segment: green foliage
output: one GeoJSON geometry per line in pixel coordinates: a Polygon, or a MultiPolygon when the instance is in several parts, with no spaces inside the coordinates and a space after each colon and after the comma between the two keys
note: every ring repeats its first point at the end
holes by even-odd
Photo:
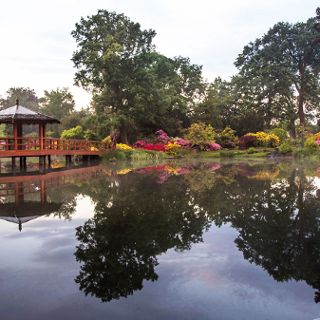
{"type": "Polygon", "coordinates": [[[77,50],[73,55],[72,59],[77,69],[75,80],[77,84],[93,91],[94,95],[93,106],[98,119],[96,126],[100,138],[117,128],[120,132],[120,142],[128,143],[129,136],[134,141],[138,134],[147,135],[164,126],[170,135],[176,136],[180,128],[189,126],[188,112],[195,103],[195,97],[201,93],[202,87],[201,67],[190,63],[188,58],[178,57],[171,59],[155,52],[152,41],[155,34],[155,30],[143,30],[138,23],[133,22],[125,15],[100,9],[97,14],[80,20],[72,34],[78,45],[77,50]]]}
{"type": "Polygon", "coordinates": [[[129,160],[136,161],[145,160],[156,161],[158,160],[167,158],[167,157],[166,153],[162,152],[146,150],[123,150],[109,149],[102,157],[106,160],[112,161],[121,160],[129,160]]]}
{"type": "Polygon", "coordinates": [[[253,154],[258,152],[258,150],[256,148],[252,147],[251,147],[247,149],[247,153],[249,154],[253,154]]]}
{"type": "Polygon", "coordinates": [[[63,131],[61,134],[61,138],[64,139],[80,139],[84,138],[84,132],[82,127],[80,126],[76,126],[76,127],[64,130],[63,131]]]}
{"type": "Polygon", "coordinates": [[[285,154],[292,153],[293,151],[293,146],[291,141],[288,140],[283,142],[282,143],[279,147],[278,149],[281,154],[285,154]]]}
{"type": "Polygon", "coordinates": [[[30,109],[34,111],[40,111],[40,106],[38,100],[38,98],[34,90],[28,87],[27,88],[23,87],[13,87],[8,89],[6,93],[8,96],[4,99],[0,99],[0,105],[2,109],[4,109],[16,105],[16,99],[19,99],[19,104],[30,109]]]}
{"type": "Polygon", "coordinates": [[[316,142],[313,136],[311,136],[307,138],[304,143],[304,149],[305,149],[307,153],[314,153],[318,151],[319,151],[319,146],[316,142]]]}
{"type": "Polygon", "coordinates": [[[186,139],[190,141],[192,145],[200,149],[200,150],[204,150],[207,144],[214,141],[216,133],[215,132],[211,125],[207,125],[201,122],[197,122],[199,123],[194,123],[187,129],[186,134],[186,139]]]}
{"type": "Polygon", "coordinates": [[[289,137],[287,131],[282,128],[274,128],[269,132],[272,134],[274,134],[279,137],[280,141],[280,143],[282,143],[288,139],[289,137]]]}
{"type": "Polygon", "coordinates": [[[235,130],[231,129],[230,127],[226,127],[226,128],[216,135],[216,142],[220,144],[222,147],[227,148],[234,148],[236,145],[238,141],[238,139],[235,135],[235,130]]]}

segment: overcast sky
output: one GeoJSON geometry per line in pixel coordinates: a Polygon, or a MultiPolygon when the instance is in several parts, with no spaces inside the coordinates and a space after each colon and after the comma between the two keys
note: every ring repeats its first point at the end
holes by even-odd
{"type": "Polygon", "coordinates": [[[280,21],[287,21],[291,22],[304,21],[315,14],[315,9],[319,5],[319,1],[307,0],[200,0],[195,1],[187,0],[56,0],[52,1],[42,0],[2,0],[0,4],[0,37],[1,41],[0,54],[0,96],[5,97],[8,88],[20,86],[29,87],[36,90],[38,97],[42,95],[44,90],[50,90],[59,87],[68,87],[74,95],[78,109],[89,104],[90,96],[83,90],[73,86],[74,69],[71,60],[72,53],[76,48],[75,42],[70,34],[81,17],[95,14],[99,8],[126,14],[132,20],[140,23],[143,29],[153,29],[158,33],[154,40],[158,51],[170,57],[179,55],[189,57],[192,63],[203,65],[203,72],[206,79],[211,80],[218,75],[226,79],[235,73],[234,61],[245,45],[265,33],[271,26],[280,21]]]}

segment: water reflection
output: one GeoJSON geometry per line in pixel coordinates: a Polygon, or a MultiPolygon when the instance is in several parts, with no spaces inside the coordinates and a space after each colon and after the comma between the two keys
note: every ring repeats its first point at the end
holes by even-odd
{"type": "Polygon", "coordinates": [[[237,231],[235,244],[246,260],[264,269],[276,280],[280,282],[291,280],[304,281],[315,290],[315,303],[320,301],[320,191],[319,166],[314,164],[284,163],[204,163],[181,164],[177,163],[162,165],[122,168],[106,166],[98,166],[90,168],[80,168],[62,172],[53,172],[43,176],[9,177],[0,177],[0,210],[2,219],[21,224],[41,215],[49,215],[68,220],[72,219],[77,205],[77,196],[82,195],[91,198],[94,212],[93,216],[76,229],[77,244],[74,254],[79,264],[75,281],[84,294],[93,296],[103,301],[109,301],[129,296],[142,289],[146,282],[158,280],[159,257],[171,249],[180,252],[185,252],[192,248],[193,244],[202,242],[204,234],[212,225],[220,226],[229,225],[237,231]]]}
{"type": "Polygon", "coordinates": [[[202,241],[203,232],[213,223],[220,226],[228,223],[240,232],[235,242],[245,259],[262,267],[277,281],[304,280],[316,290],[315,301],[319,302],[320,276],[319,244],[320,230],[320,216],[319,201],[315,176],[315,168],[308,171],[308,177],[303,166],[280,164],[232,164],[222,165],[215,163],[180,167],[156,166],[133,170],[125,169],[103,181],[102,185],[93,187],[94,191],[89,195],[95,200],[95,216],[77,229],[76,236],[80,242],[75,253],[76,258],[81,264],[81,271],[75,280],[86,294],[94,295],[104,301],[125,297],[142,288],[144,279],[153,281],[158,278],[155,268],[158,263],[157,257],[169,249],[189,250],[193,243],[202,241]]]}

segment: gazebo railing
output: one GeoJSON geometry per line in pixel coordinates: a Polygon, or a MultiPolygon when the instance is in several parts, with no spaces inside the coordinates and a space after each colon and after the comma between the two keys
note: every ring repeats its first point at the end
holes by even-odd
{"type": "Polygon", "coordinates": [[[91,151],[100,151],[104,150],[103,145],[100,141],[96,141],[76,139],[67,139],[47,138],[41,139],[37,137],[26,137],[14,139],[14,137],[0,137],[0,151],[17,150],[62,150],[60,151],[68,150],[91,151]]]}

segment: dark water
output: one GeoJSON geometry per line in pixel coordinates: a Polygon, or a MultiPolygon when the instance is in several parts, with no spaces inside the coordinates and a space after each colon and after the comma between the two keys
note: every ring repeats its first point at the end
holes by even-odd
{"type": "Polygon", "coordinates": [[[228,163],[212,162],[198,163],[194,162],[133,168],[100,166],[47,174],[43,176],[0,177],[0,298],[0,319],[20,319],[213,319],[221,320],[228,319],[320,319],[320,239],[320,165],[289,162],[228,163]]]}

